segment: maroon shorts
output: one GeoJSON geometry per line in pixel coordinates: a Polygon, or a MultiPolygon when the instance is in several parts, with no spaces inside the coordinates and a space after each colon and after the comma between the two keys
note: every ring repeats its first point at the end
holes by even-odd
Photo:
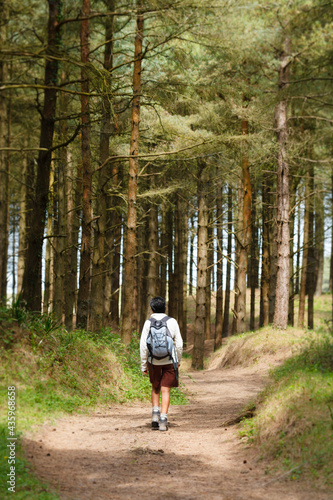
{"type": "Polygon", "coordinates": [[[174,368],[173,364],[161,365],[152,365],[148,362],[148,369],[149,373],[150,381],[152,385],[153,389],[158,390],[162,387],[161,386],[170,388],[174,387],[178,387],[178,381],[176,377],[174,368]]]}

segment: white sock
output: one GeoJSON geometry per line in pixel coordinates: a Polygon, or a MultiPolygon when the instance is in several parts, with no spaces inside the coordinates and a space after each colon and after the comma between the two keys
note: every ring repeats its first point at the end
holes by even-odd
{"type": "Polygon", "coordinates": [[[159,411],[159,406],[154,406],[153,409],[153,411],[156,411],[154,412],[159,411]]]}
{"type": "Polygon", "coordinates": [[[165,413],[161,413],[160,416],[162,418],[167,418],[167,414],[165,413]]]}

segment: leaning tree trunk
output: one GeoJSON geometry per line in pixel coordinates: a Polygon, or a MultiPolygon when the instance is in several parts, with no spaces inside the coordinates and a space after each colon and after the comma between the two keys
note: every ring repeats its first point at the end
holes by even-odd
{"type": "Polygon", "coordinates": [[[288,321],[289,289],[289,282],[290,278],[289,269],[289,261],[290,247],[289,240],[290,236],[289,225],[289,166],[287,158],[287,142],[288,138],[287,119],[287,101],[286,97],[283,93],[289,81],[289,69],[290,39],[285,39],[279,72],[279,90],[282,94],[280,100],[276,106],[275,112],[276,128],[278,143],[277,170],[277,210],[276,214],[277,232],[277,269],[276,288],[275,307],[273,323],[276,328],[286,329],[288,321]]]}
{"type": "Polygon", "coordinates": [[[89,91],[89,81],[88,76],[85,70],[85,65],[89,63],[89,28],[90,0],[83,0],[82,11],[82,15],[86,18],[81,21],[81,60],[82,64],[81,71],[81,110],[82,130],[81,139],[82,161],[82,228],[81,245],[80,272],[77,311],[77,327],[87,329],[88,325],[91,272],[91,248],[92,226],[92,180],[91,163],[90,140],[90,128],[89,91]]]}
{"type": "Polygon", "coordinates": [[[128,205],[127,228],[126,241],[124,258],[126,262],[124,266],[125,278],[122,289],[123,293],[123,317],[121,337],[123,342],[128,345],[131,341],[132,335],[132,317],[134,281],[136,250],[137,194],[138,158],[139,136],[140,110],[141,82],[142,48],[144,22],[144,18],[141,12],[141,0],[138,0],[138,10],[134,57],[133,90],[132,113],[132,124],[130,144],[129,176],[128,195],[128,205]]]}
{"type": "MultiPolygon", "coordinates": [[[[52,155],[51,150],[53,142],[57,97],[57,91],[54,87],[58,78],[58,60],[55,58],[46,58],[45,67],[45,79],[44,103],[41,115],[40,150],[37,161],[37,173],[34,203],[34,216],[31,221],[31,225],[27,240],[27,247],[23,280],[22,289],[22,298],[26,303],[29,310],[37,311],[41,311],[41,268],[43,239],[46,216],[46,211],[48,200],[49,180],[52,155]]],[[[48,46],[47,53],[52,54],[56,53],[61,47],[61,41],[59,23],[61,16],[61,0],[48,0],[49,9],[48,32],[48,46]]]]}
{"type": "Polygon", "coordinates": [[[208,253],[208,214],[207,185],[207,168],[205,164],[201,164],[199,167],[201,171],[198,177],[198,200],[199,204],[198,211],[198,240],[197,263],[197,276],[196,299],[196,315],[194,329],[194,342],[192,360],[192,368],[197,369],[202,369],[204,360],[205,321],[206,313],[206,297],[207,275],[208,253]]]}

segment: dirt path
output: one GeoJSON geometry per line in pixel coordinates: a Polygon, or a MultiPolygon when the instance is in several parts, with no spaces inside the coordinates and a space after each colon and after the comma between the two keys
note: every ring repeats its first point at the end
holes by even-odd
{"type": "Polygon", "coordinates": [[[150,408],[148,404],[120,405],[110,407],[107,411],[97,412],[90,416],[76,416],[64,418],[58,421],[56,426],[44,426],[38,434],[25,441],[26,454],[35,469],[37,475],[53,486],[62,499],[118,499],[125,500],[138,498],[143,500],[172,499],[201,499],[242,500],[246,499],[275,500],[329,500],[330,496],[313,490],[303,484],[274,480],[265,474],[264,465],[256,462],[255,458],[238,438],[236,429],[222,427],[221,423],[236,414],[262,387],[263,381],[258,372],[240,368],[233,370],[221,371],[217,370],[183,374],[182,378],[192,395],[190,404],[183,406],[172,406],[169,411],[169,432],[152,431],[150,425],[150,408]]]}

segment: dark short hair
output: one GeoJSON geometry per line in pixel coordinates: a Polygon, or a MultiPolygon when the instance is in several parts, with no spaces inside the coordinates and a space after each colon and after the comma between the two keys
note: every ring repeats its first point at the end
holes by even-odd
{"type": "Polygon", "coordinates": [[[153,312],[156,313],[164,313],[166,308],[165,299],[162,297],[158,296],[151,299],[150,304],[150,306],[153,312]]]}

